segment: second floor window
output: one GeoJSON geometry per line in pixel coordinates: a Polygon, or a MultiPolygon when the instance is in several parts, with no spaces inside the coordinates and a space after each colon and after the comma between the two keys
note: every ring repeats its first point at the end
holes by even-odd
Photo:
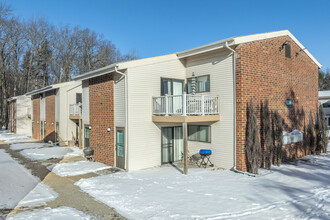
{"type": "MultiPolygon", "coordinates": [[[[195,77],[196,81],[195,87],[196,91],[196,93],[209,92],[210,92],[210,75],[206,75],[202,76],[199,76],[195,77]]],[[[190,94],[192,93],[192,78],[188,78],[187,81],[187,93],[190,94]]]]}

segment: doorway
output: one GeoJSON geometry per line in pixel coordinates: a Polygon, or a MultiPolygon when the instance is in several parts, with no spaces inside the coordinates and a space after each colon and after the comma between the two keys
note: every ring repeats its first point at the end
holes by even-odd
{"type": "Polygon", "coordinates": [[[116,131],[116,167],[120,168],[125,169],[125,151],[124,134],[124,128],[117,128],[116,131]]]}
{"type": "Polygon", "coordinates": [[[162,164],[170,163],[182,160],[183,148],[183,138],[182,127],[163,127],[162,130],[161,151],[161,160],[162,164]]]}

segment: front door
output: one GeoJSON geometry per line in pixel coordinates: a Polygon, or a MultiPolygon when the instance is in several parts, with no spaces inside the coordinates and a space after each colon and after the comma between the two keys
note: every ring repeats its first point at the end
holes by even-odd
{"type": "Polygon", "coordinates": [[[116,131],[116,167],[120,168],[125,169],[125,155],[124,138],[124,129],[122,128],[117,128],[116,131]]]}
{"type": "Polygon", "coordinates": [[[182,127],[163,127],[162,130],[162,150],[161,154],[162,160],[162,164],[169,163],[182,160],[183,146],[183,140],[182,127]]]}

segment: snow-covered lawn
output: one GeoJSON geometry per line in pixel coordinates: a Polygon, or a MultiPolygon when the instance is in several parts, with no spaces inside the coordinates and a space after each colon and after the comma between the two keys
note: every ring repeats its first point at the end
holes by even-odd
{"type": "Polygon", "coordinates": [[[27,170],[17,162],[11,158],[9,154],[7,154],[4,149],[0,149],[0,209],[8,208],[9,209],[14,208],[18,203],[23,198],[38,184],[39,180],[30,174],[28,170],[27,170]]]}
{"type": "Polygon", "coordinates": [[[6,219],[9,220],[24,220],[28,219],[33,220],[57,220],[61,219],[74,220],[84,220],[91,219],[89,216],[80,211],[70,207],[59,207],[54,209],[48,208],[42,209],[29,212],[22,212],[13,216],[9,218],[6,219]]]}
{"type": "Polygon", "coordinates": [[[299,162],[298,166],[292,165],[283,165],[279,168],[274,166],[271,171],[262,171],[262,175],[255,177],[251,177],[226,170],[219,170],[215,171],[200,169],[190,169],[187,176],[181,174],[174,168],[169,166],[140,171],[123,172],[86,179],[82,179],[76,183],[81,189],[97,199],[116,209],[120,213],[130,219],[208,219],[311,219],[330,219],[330,155],[316,156],[317,165],[313,159],[310,163],[299,162]]]}
{"type": "Polygon", "coordinates": [[[67,147],[46,147],[44,148],[25,149],[19,152],[23,155],[23,156],[32,160],[46,160],[52,158],[61,158],[65,155],[73,150],[67,147]]]}
{"type": "Polygon", "coordinates": [[[80,175],[88,173],[106,169],[111,168],[110,166],[107,166],[101,163],[96,162],[82,161],[77,161],[79,162],[61,163],[57,164],[52,170],[56,175],[63,176],[73,176],[80,175]]]}
{"type": "Polygon", "coordinates": [[[31,207],[42,206],[46,205],[46,202],[51,201],[57,198],[58,195],[52,188],[45,184],[41,182],[32,190],[32,191],[21,200],[17,206],[18,207],[31,207]]]}

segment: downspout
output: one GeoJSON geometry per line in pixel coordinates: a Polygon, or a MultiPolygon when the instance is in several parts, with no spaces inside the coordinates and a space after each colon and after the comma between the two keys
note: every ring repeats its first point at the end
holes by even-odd
{"type": "Polygon", "coordinates": [[[123,78],[125,78],[124,84],[125,88],[125,166],[127,172],[128,170],[128,134],[127,136],[128,132],[128,90],[127,75],[125,73],[118,71],[117,66],[116,64],[115,68],[115,72],[121,75],[122,76],[119,80],[123,78]]]}
{"type": "Polygon", "coordinates": [[[248,172],[245,172],[237,170],[236,165],[237,158],[236,157],[236,64],[236,51],[228,46],[228,42],[225,42],[225,47],[232,52],[233,60],[233,99],[233,112],[234,124],[233,129],[234,133],[233,137],[234,141],[234,164],[233,171],[237,173],[244,174],[246,175],[255,177],[256,175],[253,174],[248,172]]]}

